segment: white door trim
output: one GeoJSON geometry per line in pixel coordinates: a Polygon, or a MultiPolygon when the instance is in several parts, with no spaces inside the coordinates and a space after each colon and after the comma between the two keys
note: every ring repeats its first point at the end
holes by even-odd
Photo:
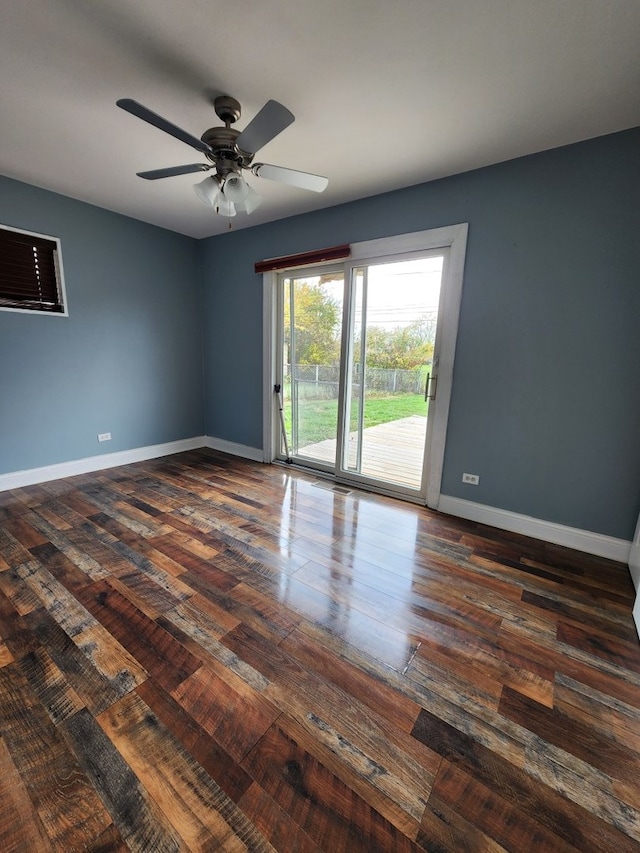
{"type": "MultiPolygon", "coordinates": [[[[458,326],[466,251],[468,223],[461,223],[438,228],[404,234],[351,244],[351,254],[347,264],[364,259],[370,260],[399,254],[448,248],[443,273],[435,353],[439,355],[437,395],[432,422],[427,435],[428,472],[426,502],[429,507],[437,509],[439,504],[458,326]]],[[[277,272],[263,273],[263,453],[265,462],[271,462],[277,455],[275,425],[276,408],[273,404],[273,386],[275,381],[276,347],[275,319],[277,272]]]]}
{"type": "Polygon", "coordinates": [[[439,504],[450,403],[452,390],[454,363],[461,302],[468,227],[466,223],[437,230],[443,233],[442,237],[448,241],[449,251],[445,261],[441,288],[440,305],[434,354],[438,356],[436,404],[433,408],[431,427],[428,431],[426,452],[428,461],[427,489],[426,502],[430,508],[437,509],[439,504]]]}
{"type": "Polygon", "coordinates": [[[273,402],[276,364],[275,355],[276,337],[275,333],[277,298],[276,300],[277,272],[270,271],[263,274],[263,449],[263,462],[268,463],[273,461],[277,452],[274,425],[274,407],[273,402]]]}

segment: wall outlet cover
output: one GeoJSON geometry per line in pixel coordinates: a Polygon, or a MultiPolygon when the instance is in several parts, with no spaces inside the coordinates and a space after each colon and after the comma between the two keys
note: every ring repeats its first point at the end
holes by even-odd
{"type": "Polygon", "coordinates": [[[466,473],[463,473],[462,478],[462,482],[468,484],[479,485],[479,475],[466,473]]]}

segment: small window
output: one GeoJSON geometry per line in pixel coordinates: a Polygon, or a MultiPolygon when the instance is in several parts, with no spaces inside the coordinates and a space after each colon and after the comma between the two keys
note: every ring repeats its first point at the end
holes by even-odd
{"type": "Polygon", "coordinates": [[[50,313],[67,316],[60,252],[60,242],[57,238],[49,237],[0,225],[0,310],[12,310],[50,313]]]}

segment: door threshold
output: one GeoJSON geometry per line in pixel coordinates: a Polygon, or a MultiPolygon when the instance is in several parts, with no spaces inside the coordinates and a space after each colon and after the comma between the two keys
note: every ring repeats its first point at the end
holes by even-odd
{"type": "Polygon", "coordinates": [[[387,488],[382,485],[357,481],[339,477],[331,472],[324,471],[293,461],[287,462],[283,459],[274,459],[271,463],[287,468],[318,478],[321,482],[312,483],[312,485],[344,494],[349,494],[354,491],[360,491],[371,494],[377,494],[388,497],[426,507],[426,499],[420,495],[413,495],[387,488]],[[345,489],[342,493],[338,487],[345,489]]]}

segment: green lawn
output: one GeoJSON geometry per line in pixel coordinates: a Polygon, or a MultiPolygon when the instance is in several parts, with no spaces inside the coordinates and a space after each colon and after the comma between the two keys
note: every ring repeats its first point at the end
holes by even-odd
{"type": "MultiPolygon", "coordinates": [[[[336,437],[337,427],[337,400],[308,401],[303,399],[299,404],[299,447],[336,437]]],[[[364,427],[366,428],[404,418],[415,414],[426,416],[427,407],[422,394],[367,397],[365,407],[364,427]]],[[[288,436],[291,437],[291,413],[290,404],[285,401],[284,408],[285,420],[288,436]]],[[[355,422],[352,417],[353,428],[355,428],[355,422]]]]}

